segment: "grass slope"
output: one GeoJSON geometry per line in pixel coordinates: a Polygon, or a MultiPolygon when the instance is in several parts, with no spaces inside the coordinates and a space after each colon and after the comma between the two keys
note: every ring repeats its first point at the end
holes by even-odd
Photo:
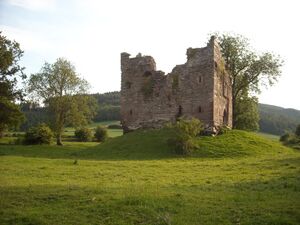
{"type": "Polygon", "coordinates": [[[103,144],[89,143],[68,143],[64,147],[50,146],[24,146],[0,145],[0,224],[28,225],[61,224],[152,224],[267,224],[282,225],[300,223],[300,152],[283,146],[278,142],[251,133],[236,131],[217,137],[204,137],[197,139],[198,147],[193,156],[187,158],[175,156],[166,144],[169,134],[165,129],[161,131],[141,131],[114,138],[103,144]],[[75,159],[79,160],[77,164],[73,164],[75,159]]]}

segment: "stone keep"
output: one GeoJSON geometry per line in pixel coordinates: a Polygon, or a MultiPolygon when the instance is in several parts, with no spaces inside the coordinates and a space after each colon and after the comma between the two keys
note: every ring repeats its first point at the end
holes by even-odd
{"type": "Polygon", "coordinates": [[[207,130],[214,132],[221,126],[225,125],[232,128],[232,92],[231,79],[225,68],[225,64],[220,51],[220,47],[214,37],[212,37],[206,47],[202,48],[191,48],[187,49],[187,63],[175,66],[171,73],[165,75],[164,72],[156,70],[156,64],[154,60],[151,56],[143,56],[139,54],[132,59],[128,53],[121,53],[121,122],[124,132],[142,128],[157,128],[161,127],[167,122],[172,122],[182,116],[188,118],[198,118],[203,122],[207,130]]]}

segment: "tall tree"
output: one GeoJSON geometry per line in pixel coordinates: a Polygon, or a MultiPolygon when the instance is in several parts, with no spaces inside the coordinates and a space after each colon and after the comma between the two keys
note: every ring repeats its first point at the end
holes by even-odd
{"type": "Polygon", "coordinates": [[[12,41],[3,36],[0,30],[0,138],[3,134],[4,130],[18,125],[25,118],[21,112],[19,107],[16,103],[17,100],[23,100],[23,95],[21,90],[17,89],[18,78],[23,79],[27,78],[23,72],[24,68],[19,65],[19,61],[23,54],[23,52],[20,48],[20,44],[15,41],[12,41]]]}
{"type": "Polygon", "coordinates": [[[45,105],[51,113],[53,122],[52,123],[52,128],[56,134],[57,145],[62,145],[62,141],[61,139],[64,128],[67,125],[81,126],[86,124],[95,115],[96,109],[96,100],[90,96],[85,95],[89,87],[87,81],[79,77],[75,70],[75,68],[70,62],[60,57],[54,64],[45,63],[41,69],[40,73],[32,74],[28,82],[28,91],[33,98],[42,99],[45,105]]]}
{"type": "MultiPolygon", "coordinates": [[[[269,52],[259,54],[251,49],[248,39],[240,35],[222,34],[214,34],[218,39],[225,62],[227,71],[229,72],[232,78],[233,113],[233,126],[237,129],[237,124],[241,123],[240,118],[247,118],[241,114],[249,112],[240,110],[238,104],[243,104],[243,108],[249,103],[251,108],[256,101],[250,101],[250,93],[255,94],[260,92],[262,86],[271,86],[277,81],[281,74],[281,67],[283,63],[280,57],[269,52]]],[[[256,127],[253,124],[249,127],[256,127]]],[[[258,121],[254,121],[256,124],[258,121]]]]}

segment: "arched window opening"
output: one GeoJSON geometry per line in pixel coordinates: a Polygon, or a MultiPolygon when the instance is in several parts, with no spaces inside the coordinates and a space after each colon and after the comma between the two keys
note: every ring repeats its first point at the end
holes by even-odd
{"type": "Polygon", "coordinates": [[[177,118],[181,117],[183,113],[183,109],[181,105],[179,105],[178,110],[178,114],[177,112],[176,118],[177,118]]]}
{"type": "Polygon", "coordinates": [[[130,115],[134,114],[133,113],[132,108],[129,112],[130,115]]]}
{"type": "Polygon", "coordinates": [[[200,105],[198,108],[198,112],[201,113],[202,111],[202,107],[200,105]]]}
{"type": "Polygon", "coordinates": [[[203,80],[201,75],[200,77],[199,75],[198,79],[198,83],[202,83],[202,79],[203,80]]]}

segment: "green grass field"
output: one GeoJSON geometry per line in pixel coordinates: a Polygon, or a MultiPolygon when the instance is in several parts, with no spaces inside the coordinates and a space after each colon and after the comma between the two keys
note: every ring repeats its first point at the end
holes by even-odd
{"type": "MultiPolygon", "coordinates": [[[[93,129],[97,127],[98,125],[105,126],[115,124],[120,124],[120,122],[118,121],[105,121],[101,122],[94,122],[88,125],[88,128],[93,129]]],[[[123,135],[123,130],[121,129],[108,129],[108,136],[111,137],[115,137],[123,135]]],[[[74,136],[75,128],[73,127],[67,127],[64,132],[63,135],[63,136],[68,137],[72,137],[74,136]]]]}
{"type": "Polygon", "coordinates": [[[166,130],[156,131],[140,131],[113,138],[102,144],[94,142],[85,143],[67,142],[61,147],[53,146],[32,146],[0,145],[0,225],[25,225],[66,224],[70,225],[95,224],[114,224],[118,225],[141,224],[157,225],[170,224],[194,225],[211,224],[283,225],[300,224],[300,152],[283,146],[279,142],[251,133],[240,131],[234,131],[215,137],[201,137],[197,140],[198,148],[191,157],[177,157],[166,143],[170,133],[166,130]]]}

